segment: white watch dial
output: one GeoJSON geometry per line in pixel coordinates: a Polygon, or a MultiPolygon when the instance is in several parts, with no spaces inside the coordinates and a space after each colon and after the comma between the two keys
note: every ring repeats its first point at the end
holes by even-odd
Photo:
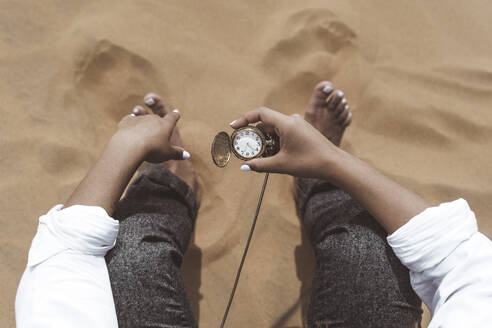
{"type": "Polygon", "coordinates": [[[249,130],[243,130],[236,135],[233,142],[233,146],[236,152],[245,158],[253,158],[259,154],[262,148],[262,141],[260,137],[256,133],[249,130]]]}

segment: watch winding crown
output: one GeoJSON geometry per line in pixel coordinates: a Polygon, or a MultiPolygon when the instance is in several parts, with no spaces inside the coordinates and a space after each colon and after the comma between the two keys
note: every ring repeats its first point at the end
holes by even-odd
{"type": "Polygon", "coordinates": [[[265,157],[269,157],[274,155],[279,152],[280,148],[280,146],[279,137],[275,134],[270,133],[266,133],[265,136],[266,141],[265,143],[266,147],[265,152],[263,156],[265,157]]]}

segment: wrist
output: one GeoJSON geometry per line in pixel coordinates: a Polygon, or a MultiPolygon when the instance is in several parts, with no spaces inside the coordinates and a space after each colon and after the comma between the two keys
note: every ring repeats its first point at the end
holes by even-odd
{"type": "Polygon", "coordinates": [[[322,158],[322,167],[320,175],[320,178],[328,181],[337,186],[342,182],[346,173],[347,169],[350,165],[353,158],[353,156],[339,148],[331,146],[329,150],[324,152],[322,158]]]}
{"type": "Polygon", "coordinates": [[[143,161],[147,152],[146,147],[139,138],[132,138],[123,134],[116,132],[111,138],[106,148],[106,152],[111,153],[115,158],[115,160],[125,162],[129,164],[140,165],[143,161]]]}

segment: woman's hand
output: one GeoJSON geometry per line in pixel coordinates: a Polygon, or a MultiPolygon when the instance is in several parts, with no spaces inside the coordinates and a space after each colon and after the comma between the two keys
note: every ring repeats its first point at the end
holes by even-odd
{"type": "Polygon", "coordinates": [[[171,145],[170,139],[177,122],[180,117],[179,112],[176,110],[162,117],[158,115],[152,114],[138,116],[132,115],[128,115],[123,118],[118,125],[118,130],[113,137],[121,144],[132,145],[136,152],[141,154],[142,160],[153,163],[158,163],[172,159],[177,160],[186,159],[190,157],[189,153],[180,147],[171,145]]]}
{"type": "Polygon", "coordinates": [[[331,182],[348,193],[374,216],[388,233],[394,232],[411,218],[426,209],[429,205],[425,200],[395,183],[361,161],[338,148],[307,122],[299,116],[288,116],[266,108],[260,108],[247,113],[230,125],[235,129],[251,123],[261,122],[262,127],[268,132],[273,131],[280,136],[280,152],[271,157],[254,159],[245,163],[254,171],[284,173],[300,177],[309,177],[325,179],[331,182]]]}
{"type": "Polygon", "coordinates": [[[311,125],[298,115],[288,116],[267,108],[262,107],[246,113],[242,117],[231,123],[231,127],[236,129],[253,123],[260,122],[261,127],[268,132],[274,131],[280,138],[280,150],[276,155],[266,158],[259,158],[248,161],[245,164],[255,171],[260,172],[284,173],[299,177],[328,178],[325,173],[330,172],[330,165],[335,164],[340,156],[341,150],[330,142],[330,141],[311,125]]]}
{"type": "Polygon", "coordinates": [[[171,145],[170,139],[179,117],[179,112],[171,112],[162,117],[154,114],[125,116],[118,125],[118,130],[111,139],[100,157],[67,201],[65,207],[77,204],[83,205],[102,206],[111,216],[124,190],[135,171],[144,160],[153,163],[157,163],[172,159],[188,159],[190,155],[181,148],[171,145]]]}

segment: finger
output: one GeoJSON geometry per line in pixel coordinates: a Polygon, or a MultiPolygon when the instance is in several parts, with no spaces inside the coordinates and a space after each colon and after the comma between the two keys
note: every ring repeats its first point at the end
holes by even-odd
{"type": "Polygon", "coordinates": [[[126,126],[128,121],[136,119],[135,118],[135,114],[132,113],[132,114],[125,115],[118,123],[118,127],[121,127],[126,126]]]}
{"type": "Polygon", "coordinates": [[[276,155],[276,156],[264,158],[259,158],[247,161],[244,165],[241,166],[241,170],[244,171],[266,172],[275,173],[281,173],[282,171],[281,166],[280,155],[276,155]]]}
{"type": "Polygon", "coordinates": [[[161,119],[169,141],[171,141],[171,137],[173,136],[173,133],[177,126],[177,122],[179,121],[180,117],[179,111],[176,108],[173,112],[169,113],[161,119]]]}
{"type": "Polygon", "coordinates": [[[271,126],[266,125],[260,122],[255,126],[264,132],[267,133],[275,133],[275,129],[271,126]]]}
{"type": "Polygon", "coordinates": [[[146,115],[149,113],[141,106],[135,106],[132,111],[132,112],[135,116],[139,116],[146,115]]]}
{"type": "Polygon", "coordinates": [[[131,113],[132,114],[125,115],[120,121],[120,123],[126,121],[130,119],[134,119],[136,116],[135,114],[131,113]]]}
{"type": "Polygon", "coordinates": [[[180,113],[178,109],[174,109],[173,111],[162,118],[163,121],[169,123],[174,129],[174,127],[179,120],[180,118],[180,113]]]}
{"type": "Polygon", "coordinates": [[[154,114],[164,117],[168,112],[168,111],[161,97],[158,95],[154,93],[148,93],[144,98],[144,102],[148,108],[149,107],[152,110],[154,114]]]}
{"type": "Polygon", "coordinates": [[[287,116],[271,109],[264,107],[262,107],[257,109],[250,111],[244,114],[238,119],[230,123],[231,127],[236,129],[250,124],[258,122],[262,122],[266,125],[275,126],[276,122],[277,123],[287,116]]]}
{"type": "Polygon", "coordinates": [[[185,160],[190,158],[191,156],[189,152],[180,147],[175,146],[171,146],[171,155],[170,159],[179,160],[185,160]]]}

